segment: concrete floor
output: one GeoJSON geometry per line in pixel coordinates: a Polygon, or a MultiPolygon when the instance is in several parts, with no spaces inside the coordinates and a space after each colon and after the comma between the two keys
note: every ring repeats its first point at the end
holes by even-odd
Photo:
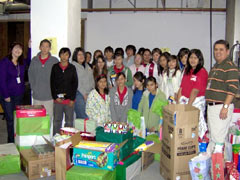
{"type": "MultiPolygon", "coordinates": [[[[136,180],[165,180],[161,177],[159,167],[160,166],[159,162],[155,161],[154,163],[150,165],[147,169],[142,172],[137,176],[133,179],[136,180]]],[[[8,143],[7,142],[7,137],[6,124],[6,120],[2,120],[2,116],[0,116],[0,144],[8,143]]],[[[8,175],[0,176],[0,180],[26,180],[28,179],[23,172],[22,172],[18,174],[14,174],[8,175]]],[[[39,179],[41,180],[55,180],[55,176],[51,176],[53,177],[43,178],[39,179]]]]}

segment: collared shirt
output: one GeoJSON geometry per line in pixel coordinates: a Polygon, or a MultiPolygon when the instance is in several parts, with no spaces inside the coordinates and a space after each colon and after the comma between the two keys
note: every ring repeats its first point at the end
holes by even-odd
{"type": "Polygon", "coordinates": [[[209,102],[220,102],[224,103],[225,99],[226,99],[227,95],[231,95],[235,96],[238,90],[238,86],[239,82],[238,77],[238,70],[234,63],[229,59],[228,58],[226,59],[220,63],[216,63],[209,73],[208,82],[206,93],[206,101],[209,102]]]}
{"type": "Polygon", "coordinates": [[[206,72],[205,68],[201,68],[194,76],[193,71],[193,70],[188,74],[184,74],[181,84],[182,91],[182,95],[188,98],[190,98],[190,96],[192,89],[198,89],[199,91],[197,97],[206,95],[205,94],[207,82],[208,76],[207,70],[206,72]]]}

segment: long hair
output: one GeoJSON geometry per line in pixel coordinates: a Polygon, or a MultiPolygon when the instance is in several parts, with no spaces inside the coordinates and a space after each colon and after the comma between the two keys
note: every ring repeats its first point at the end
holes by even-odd
{"type": "Polygon", "coordinates": [[[11,62],[13,58],[12,53],[12,51],[15,46],[20,46],[20,47],[22,50],[22,54],[18,57],[17,62],[21,65],[25,64],[24,63],[24,59],[23,50],[24,49],[22,44],[18,42],[13,42],[10,47],[10,50],[8,55],[7,56],[7,57],[11,62]]]}
{"type": "MultiPolygon", "coordinates": [[[[141,72],[139,71],[135,73],[133,77],[134,78],[136,79],[143,84],[143,90],[145,88],[146,84],[146,76],[141,72]]],[[[134,94],[136,92],[137,88],[135,88],[134,90],[134,94]]]]}
{"type": "Polygon", "coordinates": [[[97,76],[95,80],[95,87],[96,91],[100,94],[100,92],[98,86],[98,81],[100,81],[102,79],[106,79],[107,85],[105,89],[104,88],[104,93],[107,94],[109,93],[109,91],[107,79],[107,75],[106,74],[102,74],[98,76],[97,76]]]}
{"type": "Polygon", "coordinates": [[[77,57],[79,52],[82,52],[84,57],[84,63],[83,61],[82,65],[85,69],[85,64],[86,60],[85,55],[85,50],[83,48],[79,47],[75,48],[75,49],[73,53],[72,60],[73,61],[74,61],[78,63],[78,61],[77,57]]]}
{"type": "MultiPolygon", "coordinates": [[[[176,65],[175,70],[172,76],[172,77],[176,76],[177,71],[180,70],[178,60],[176,55],[171,55],[169,58],[168,64],[170,61],[176,60],[174,61],[176,61],[176,65]]],[[[169,66],[167,69],[167,75],[169,78],[169,72],[170,74],[169,66]]]]}
{"type": "MultiPolygon", "coordinates": [[[[167,61],[168,62],[171,55],[170,53],[166,52],[165,52],[161,54],[159,58],[159,62],[160,62],[160,61],[161,57],[165,57],[167,61]]],[[[160,64],[160,63],[158,65],[158,75],[162,74],[164,70],[164,69],[160,64]]]]}
{"type": "Polygon", "coordinates": [[[186,73],[187,75],[191,73],[190,72],[192,68],[192,66],[190,64],[189,60],[191,55],[194,54],[196,55],[199,61],[197,67],[194,69],[193,74],[197,74],[204,65],[204,60],[203,55],[201,51],[202,50],[196,49],[192,49],[189,54],[187,61],[187,66],[185,71],[185,75],[186,73]]]}
{"type": "Polygon", "coordinates": [[[101,59],[104,63],[104,66],[102,71],[101,74],[103,74],[107,75],[107,71],[108,73],[107,68],[106,62],[103,56],[98,56],[96,59],[96,63],[93,69],[93,75],[95,80],[100,74],[100,70],[98,65],[98,61],[101,59]]]}

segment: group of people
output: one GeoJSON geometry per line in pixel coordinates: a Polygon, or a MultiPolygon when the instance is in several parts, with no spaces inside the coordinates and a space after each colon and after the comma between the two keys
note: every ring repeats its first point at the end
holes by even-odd
{"type": "Polygon", "coordinates": [[[24,92],[24,70],[27,63],[29,65],[28,76],[32,92],[33,105],[44,105],[52,120],[53,134],[58,133],[62,125],[63,116],[65,116],[65,126],[72,127],[74,120],[74,112],[77,118],[88,118],[96,121],[97,125],[102,126],[106,122],[112,121],[127,122],[127,113],[130,109],[134,109],[140,112],[144,117],[147,130],[153,132],[158,131],[158,125],[162,123],[160,116],[153,111],[153,106],[156,101],[167,101],[173,104],[188,104],[196,107],[200,110],[199,127],[199,137],[202,138],[209,129],[209,132],[211,141],[209,147],[210,152],[216,143],[224,143],[230,123],[233,110],[233,100],[238,88],[238,69],[228,57],[229,53],[229,45],[227,41],[223,40],[216,41],[214,45],[214,55],[216,62],[209,74],[204,67],[204,58],[201,50],[182,48],[177,55],[172,55],[168,52],[162,52],[158,47],[152,50],[145,48],[140,48],[137,53],[135,45],[128,45],[124,52],[123,48],[116,48],[115,50],[110,46],[106,47],[103,52],[100,50],[96,50],[93,55],[89,52],[85,52],[83,48],[79,47],[75,48],[71,59],[71,52],[69,48],[61,48],[58,55],[60,60],[50,54],[51,46],[51,42],[45,39],[40,42],[40,51],[31,61],[23,59],[23,46],[19,43],[15,43],[11,48],[10,54],[0,61],[0,100],[6,114],[8,133],[8,142],[13,142],[14,133],[13,126],[13,112],[16,105],[21,104],[22,96],[24,92]],[[205,110],[206,104],[208,109],[208,117],[206,122],[205,115],[205,110]],[[128,56],[124,58],[124,53],[128,56]]]}

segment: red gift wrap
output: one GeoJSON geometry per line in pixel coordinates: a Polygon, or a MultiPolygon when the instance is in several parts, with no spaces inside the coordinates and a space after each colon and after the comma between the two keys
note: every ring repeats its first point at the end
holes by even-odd
{"type": "Polygon", "coordinates": [[[16,106],[16,117],[18,118],[35,117],[45,117],[46,115],[46,110],[44,106],[42,105],[20,105],[16,106]]]}
{"type": "Polygon", "coordinates": [[[213,153],[211,159],[212,157],[212,179],[215,180],[224,180],[224,162],[223,153],[213,153]]]}

